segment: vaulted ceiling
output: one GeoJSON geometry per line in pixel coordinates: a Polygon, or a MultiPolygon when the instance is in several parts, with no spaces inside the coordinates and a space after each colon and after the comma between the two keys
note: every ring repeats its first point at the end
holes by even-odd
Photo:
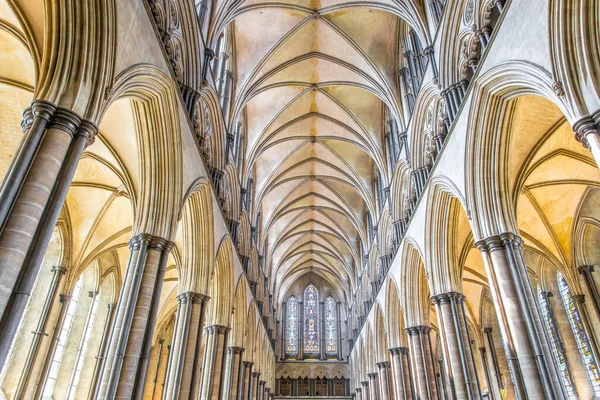
{"type": "Polygon", "coordinates": [[[265,270],[277,300],[281,300],[287,287],[309,271],[316,273],[349,298],[356,289],[362,264],[360,247],[367,243],[366,211],[375,216],[374,178],[379,170],[387,187],[389,179],[383,144],[388,112],[398,119],[401,115],[397,86],[399,43],[399,31],[407,27],[405,20],[418,13],[419,5],[393,1],[364,3],[334,0],[289,0],[278,4],[254,0],[234,3],[228,13],[235,18],[228,31],[233,45],[232,63],[235,85],[234,117],[244,117],[246,124],[247,156],[243,180],[252,175],[255,181],[256,207],[262,218],[260,247],[265,257],[265,270]]]}

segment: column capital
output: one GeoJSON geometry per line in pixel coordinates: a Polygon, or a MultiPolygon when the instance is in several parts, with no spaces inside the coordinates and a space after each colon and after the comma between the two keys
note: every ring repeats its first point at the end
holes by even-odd
{"type": "Polygon", "coordinates": [[[52,116],[55,112],[57,107],[53,103],[46,100],[41,100],[37,99],[39,100],[34,100],[31,104],[31,108],[33,116],[42,118],[49,122],[51,120],[52,116]]]}
{"type": "Polygon", "coordinates": [[[425,334],[430,332],[431,328],[430,326],[420,325],[415,326],[409,327],[405,329],[406,331],[410,336],[417,335],[425,334]]]}
{"type": "Polygon", "coordinates": [[[522,246],[523,240],[517,235],[511,232],[505,232],[500,234],[490,236],[484,239],[478,241],[474,244],[480,251],[484,252],[488,252],[504,248],[507,245],[513,245],[522,246]]]}
{"type": "Polygon", "coordinates": [[[580,274],[585,274],[583,273],[590,272],[588,273],[594,272],[594,265],[582,265],[578,267],[577,268],[577,269],[580,274]]]}
{"type": "Polygon", "coordinates": [[[208,333],[206,334],[215,334],[213,333],[220,334],[224,334],[230,331],[232,329],[228,327],[220,325],[210,325],[212,326],[207,326],[203,329],[208,333]]]}
{"type": "Polygon", "coordinates": [[[141,233],[137,235],[132,237],[128,243],[130,250],[138,249],[143,243],[150,249],[161,251],[171,251],[174,246],[174,242],[165,239],[157,236],[154,236],[148,233],[141,233]]]}
{"type": "Polygon", "coordinates": [[[231,354],[243,354],[245,350],[245,349],[241,347],[231,346],[229,347],[228,348],[228,352],[231,354]]]}
{"type": "Polygon", "coordinates": [[[573,294],[571,297],[573,301],[579,304],[584,304],[585,302],[585,295],[583,294],[573,294]]]}
{"type": "Polygon", "coordinates": [[[76,135],[83,136],[86,140],[86,147],[94,143],[96,136],[98,132],[98,127],[93,122],[86,120],[82,120],[76,133],[76,135]]]}
{"type": "Polygon", "coordinates": [[[484,333],[492,333],[493,331],[492,327],[485,327],[484,329],[484,333]]]}
{"type": "Polygon", "coordinates": [[[575,137],[585,148],[589,148],[589,143],[587,137],[589,135],[594,135],[598,136],[598,128],[595,123],[593,119],[590,115],[587,115],[577,121],[573,124],[572,128],[575,133],[575,137]]]}
{"type": "Polygon", "coordinates": [[[248,368],[253,366],[254,363],[249,361],[243,361],[243,365],[248,368]]]}
{"type": "Polygon", "coordinates": [[[70,294],[60,294],[59,297],[59,302],[61,303],[65,303],[70,301],[72,297],[70,294]]]}
{"type": "Polygon", "coordinates": [[[465,296],[461,293],[453,291],[449,292],[443,293],[432,296],[431,295],[431,299],[434,304],[446,304],[452,301],[453,300],[460,303],[464,302],[465,298],[465,296]]]}
{"type": "Polygon", "coordinates": [[[100,292],[96,290],[97,291],[88,291],[88,296],[91,298],[93,298],[100,293],[100,292]]]}
{"type": "Polygon", "coordinates": [[[109,311],[113,309],[115,307],[115,303],[113,302],[107,304],[107,308],[109,311]]]}
{"type": "Polygon", "coordinates": [[[68,268],[63,266],[57,265],[56,265],[51,268],[51,272],[61,274],[59,275],[63,275],[68,269],[68,268]]]}
{"type": "Polygon", "coordinates": [[[376,363],[377,366],[380,370],[385,369],[390,367],[390,363],[389,361],[386,361],[382,362],[376,363]]]}
{"type": "Polygon", "coordinates": [[[74,112],[68,109],[60,107],[57,107],[54,112],[50,120],[47,129],[57,129],[67,133],[72,137],[74,137],[82,121],[82,118],[74,112]]]}
{"type": "Polygon", "coordinates": [[[189,302],[195,304],[201,304],[208,301],[209,297],[203,294],[191,291],[189,291],[178,294],[176,298],[179,304],[180,303],[184,303],[189,302]]]}
{"type": "Polygon", "coordinates": [[[34,117],[32,107],[30,106],[23,111],[21,123],[20,123],[23,134],[24,133],[32,126],[34,117]]]}
{"type": "Polygon", "coordinates": [[[257,378],[262,374],[259,372],[252,372],[252,376],[253,378],[257,378]]]}
{"type": "Polygon", "coordinates": [[[210,60],[215,57],[215,53],[211,48],[207,47],[206,46],[204,53],[206,57],[210,60]]]}
{"type": "Polygon", "coordinates": [[[376,379],[378,377],[378,373],[369,373],[366,375],[370,378],[368,379],[376,379]]]}

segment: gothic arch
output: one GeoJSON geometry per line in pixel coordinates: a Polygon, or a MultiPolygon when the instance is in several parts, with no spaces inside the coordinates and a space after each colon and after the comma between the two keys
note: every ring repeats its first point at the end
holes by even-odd
{"type": "Polygon", "coordinates": [[[226,236],[222,240],[217,252],[215,264],[210,281],[210,299],[208,307],[207,325],[211,325],[230,326],[230,320],[233,303],[233,249],[230,237],[226,236]]]}
{"type": "Polygon", "coordinates": [[[194,291],[198,293],[207,294],[209,289],[208,284],[212,266],[211,262],[214,258],[214,227],[211,190],[210,185],[205,179],[201,179],[191,186],[184,200],[181,227],[183,239],[181,269],[179,273],[180,279],[180,292],[194,291]]]}
{"type": "Polygon", "coordinates": [[[182,166],[181,131],[176,97],[177,89],[172,80],[156,67],[149,65],[136,65],[125,70],[116,77],[111,103],[121,98],[131,98],[135,116],[137,139],[141,166],[137,203],[135,207],[134,230],[133,234],[148,233],[171,241],[176,231],[178,210],[181,210],[182,188],[182,166]]]}
{"type": "Polygon", "coordinates": [[[229,340],[230,346],[244,348],[244,339],[247,322],[248,324],[247,313],[248,307],[247,292],[246,288],[248,284],[246,277],[242,274],[238,281],[235,293],[234,314],[232,320],[232,331],[229,340]]]}
{"type": "Polygon", "coordinates": [[[474,97],[470,111],[470,121],[467,131],[467,150],[466,171],[472,171],[466,178],[466,199],[473,212],[473,229],[476,240],[504,232],[517,232],[517,225],[514,215],[511,215],[512,204],[507,196],[490,196],[491,193],[509,194],[501,175],[503,159],[499,151],[507,136],[501,132],[503,114],[492,110],[505,109],[511,100],[525,95],[532,94],[543,97],[558,106],[567,119],[572,120],[576,114],[554,93],[550,74],[535,65],[518,61],[498,65],[485,73],[475,82],[474,97]]]}
{"type": "Polygon", "coordinates": [[[403,308],[405,315],[405,322],[408,327],[423,325],[429,325],[430,313],[430,290],[426,272],[422,256],[413,244],[406,242],[401,251],[401,264],[403,267],[401,273],[402,285],[405,289],[403,299],[403,308]]]}
{"type": "Polygon", "coordinates": [[[211,129],[209,136],[204,138],[206,151],[207,151],[208,162],[208,166],[222,171],[226,163],[225,156],[225,151],[226,129],[219,102],[219,96],[215,89],[211,86],[207,84],[200,93],[200,98],[201,110],[207,110],[203,117],[205,120],[209,120],[211,129]]]}
{"type": "Polygon", "coordinates": [[[554,87],[559,92],[564,93],[568,100],[576,109],[575,114],[581,116],[595,112],[600,106],[598,99],[600,91],[600,34],[595,23],[600,17],[600,5],[597,0],[588,1],[582,0],[573,1],[563,0],[550,1],[549,19],[552,65],[553,69],[552,74],[555,80],[554,87]]]}
{"type": "Polygon", "coordinates": [[[387,279],[386,301],[385,310],[385,322],[387,327],[388,337],[388,346],[391,348],[404,347],[408,346],[406,337],[403,311],[400,302],[400,293],[394,279],[391,277],[387,279]]]}
{"type": "Polygon", "coordinates": [[[443,178],[436,177],[428,194],[428,210],[426,220],[425,246],[427,254],[426,258],[430,265],[432,295],[450,292],[457,292],[462,293],[462,270],[461,259],[464,241],[471,235],[469,220],[464,208],[464,200],[454,185],[443,178]]]}
{"type": "Polygon", "coordinates": [[[379,302],[377,302],[374,308],[374,329],[375,335],[374,339],[375,347],[375,363],[384,362],[388,360],[388,353],[389,345],[388,343],[389,331],[386,327],[384,320],[383,314],[379,302]]]}

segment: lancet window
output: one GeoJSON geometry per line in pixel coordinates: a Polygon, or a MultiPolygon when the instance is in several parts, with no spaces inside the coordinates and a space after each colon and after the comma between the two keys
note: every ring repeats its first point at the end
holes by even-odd
{"type": "Polygon", "coordinates": [[[320,349],[319,344],[319,295],[316,287],[312,283],[306,287],[304,294],[304,313],[305,321],[304,344],[304,352],[310,354],[318,353],[320,349]]]}
{"type": "Polygon", "coordinates": [[[298,318],[298,303],[295,297],[291,296],[288,300],[287,305],[287,321],[286,344],[286,352],[289,354],[296,354],[298,350],[298,328],[297,324],[298,318]]]}
{"type": "Polygon", "coordinates": [[[330,354],[337,353],[337,340],[338,336],[337,327],[337,317],[336,302],[333,297],[329,296],[325,301],[325,337],[326,353],[330,354]]]}
{"type": "Polygon", "coordinates": [[[561,273],[558,273],[558,286],[568,317],[570,324],[578,346],[586,372],[590,381],[591,386],[595,396],[600,396],[600,372],[598,369],[597,361],[594,359],[586,332],[585,332],[579,311],[576,306],[566,280],[561,273]]]}

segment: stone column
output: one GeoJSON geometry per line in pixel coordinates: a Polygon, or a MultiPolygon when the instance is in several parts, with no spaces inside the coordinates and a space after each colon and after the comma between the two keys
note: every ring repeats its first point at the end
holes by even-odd
{"type": "Polygon", "coordinates": [[[226,337],[231,328],[224,326],[214,325],[205,328],[206,339],[202,373],[202,380],[200,400],[217,400],[221,398],[223,387],[222,383],[223,375],[223,371],[226,337]]]}
{"type": "Polygon", "coordinates": [[[449,380],[449,387],[448,392],[452,398],[461,399],[475,399],[481,397],[474,362],[474,358],[466,324],[466,317],[463,312],[463,308],[465,297],[461,293],[450,292],[433,296],[432,299],[437,309],[442,343],[446,360],[449,380]]]}
{"type": "Polygon", "coordinates": [[[258,382],[260,376],[260,372],[252,372],[250,377],[249,390],[248,396],[247,400],[256,400],[256,394],[258,382]]]}
{"type": "Polygon", "coordinates": [[[288,312],[286,302],[282,302],[282,309],[281,332],[281,352],[280,359],[284,361],[287,357],[286,356],[286,346],[287,344],[286,331],[288,312]]]}
{"type": "Polygon", "coordinates": [[[244,372],[242,376],[241,388],[240,393],[240,397],[237,398],[240,400],[250,400],[250,392],[251,394],[250,388],[252,380],[252,373],[253,363],[251,362],[245,361],[243,362],[244,368],[244,372]]]}
{"type": "Polygon", "coordinates": [[[556,365],[552,360],[546,334],[539,313],[536,297],[532,289],[522,253],[522,239],[511,233],[504,233],[478,242],[477,246],[482,254],[499,323],[515,389],[518,398],[563,398],[563,392],[556,369],[556,365]]]}
{"type": "Polygon", "coordinates": [[[341,325],[341,302],[337,302],[336,305],[337,323],[338,345],[338,361],[342,361],[343,359],[343,345],[341,325]]]}
{"type": "Polygon", "coordinates": [[[96,358],[88,398],[93,399],[97,397],[98,393],[101,374],[104,367],[108,344],[110,338],[115,312],[115,303],[108,303],[107,306],[108,310],[102,335],[100,344],[96,358]]]}
{"type": "Polygon", "coordinates": [[[198,342],[201,338],[202,326],[201,327],[202,310],[206,301],[206,296],[198,293],[190,292],[185,292],[177,296],[178,308],[173,339],[169,369],[169,373],[167,379],[164,399],[171,399],[186,398],[190,397],[193,391],[192,383],[196,367],[198,363],[196,351],[198,342]]]}
{"type": "Polygon", "coordinates": [[[156,390],[158,382],[160,366],[161,362],[162,352],[163,354],[164,339],[160,339],[158,342],[159,347],[158,349],[158,353],[156,363],[155,372],[153,381],[152,392],[152,397],[150,398],[154,399],[156,395],[156,390]]]}
{"type": "Polygon", "coordinates": [[[361,388],[357,388],[355,389],[356,395],[356,400],[363,400],[362,391],[362,389],[361,388]]]}
{"type": "Polygon", "coordinates": [[[168,344],[167,347],[166,360],[167,358],[167,367],[164,372],[163,376],[163,380],[161,394],[161,398],[164,396],[165,392],[167,377],[169,373],[169,366],[168,364],[170,359],[171,351],[171,344],[168,344]]]}
{"type": "Polygon", "coordinates": [[[600,294],[593,276],[592,274],[594,271],[594,266],[590,265],[584,265],[577,268],[579,272],[583,277],[586,285],[588,289],[591,296],[592,303],[596,312],[599,320],[600,318],[600,294]]]}
{"type": "Polygon", "coordinates": [[[490,399],[495,400],[496,398],[494,392],[490,374],[488,364],[487,358],[486,351],[485,347],[484,347],[479,348],[479,349],[485,376],[488,390],[488,395],[490,399]]]}
{"type": "Polygon", "coordinates": [[[201,301],[200,308],[200,314],[196,330],[198,338],[197,336],[194,354],[194,362],[192,363],[192,367],[187,370],[184,369],[184,374],[191,374],[190,392],[190,397],[194,398],[198,398],[200,394],[201,378],[204,353],[202,352],[205,339],[203,334],[206,316],[207,307],[210,297],[196,293],[195,300],[197,301],[201,301]]]}
{"type": "Polygon", "coordinates": [[[375,399],[370,399],[370,395],[369,382],[367,381],[361,381],[362,391],[362,399],[365,400],[377,400],[375,399]]]}
{"type": "Polygon", "coordinates": [[[261,380],[258,383],[257,400],[264,400],[264,396],[265,392],[266,381],[261,380]]]}
{"type": "Polygon", "coordinates": [[[390,371],[391,367],[390,362],[383,362],[377,363],[379,370],[379,378],[380,398],[383,400],[391,400],[393,397],[393,391],[391,383],[390,375],[390,371]]]}
{"type": "Polygon", "coordinates": [[[493,361],[494,371],[496,379],[497,384],[499,389],[500,390],[504,389],[504,385],[496,351],[491,327],[484,328],[484,332],[488,341],[488,345],[490,350],[490,354],[493,361]]]}
{"type": "Polygon", "coordinates": [[[320,302],[319,305],[319,329],[320,341],[319,346],[320,354],[319,356],[321,360],[325,360],[327,358],[326,354],[325,337],[325,328],[324,317],[325,313],[324,306],[324,302],[320,302]]]}
{"type": "Polygon", "coordinates": [[[576,139],[586,148],[591,152],[593,157],[596,162],[597,166],[600,166],[600,138],[597,127],[593,120],[590,116],[587,116],[578,121],[572,126],[576,139]]]}
{"type": "Polygon", "coordinates": [[[136,399],[142,396],[152,336],[155,324],[165,270],[169,252],[173,246],[172,242],[144,233],[132,238],[129,243],[130,251],[130,257],[118,303],[114,325],[98,398],[103,399],[136,399]]]}
{"type": "Polygon", "coordinates": [[[371,399],[380,399],[379,381],[378,374],[379,373],[369,373],[368,375],[367,373],[369,380],[369,395],[371,399]]]}
{"type": "Polygon", "coordinates": [[[391,370],[393,378],[392,378],[395,395],[394,399],[403,400],[413,399],[410,368],[409,361],[409,355],[408,348],[402,347],[389,349],[391,356],[391,370]]]}
{"type": "Polygon", "coordinates": [[[429,338],[430,326],[415,326],[406,329],[409,337],[413,369],[414,367],[415,387],[416,395],[423,399],[429,399],[438,400],[438,392],[435,377],[434,367],[429,338]]]}
{"type": "Polygon", "coordinates": [[[32,118],[25,123],[25,134],[2,185],[0,192],[0,369],[4,366],[9,350],[35,283],[44,255],[57,221],[81,155],[87,145],[93,142],[97,129],[91,122],[83,121],[72,111],[61,108],[55,108],[51,103],[43,101],[35,101],[32,106],[32,118]]]}
{"type": "Polygon", "coordinates": [[[42,395],[45,382],[46,382],[56,347],[58,343],[61,331],[64,321],[71,297],[71,295],[59,294],[59,300],[61,307],[59,313],[50,343],[45,356],[41,374],[38,381],[34,398],[36,399],[40,399],[42,395]]]}
{"type": "Polygon", "coordinates": [[[291,388],[292,394],[293,396],[297,396],[298,392],[298,379],[292,379],[292,390],[291,388]]]}
{"type": "Polygon", "coordinates": [[[240,375],[243,374],[242,357],[244,349],[240,347],[228,347],[227,349],[226,372],[224,386],[224,393],[223,400],[238,399],[238,387],[240,379],[240,375]]]}
{"type": "Polygon", "coordinates": [[[22,372],[14,396],[15,399],[22,398],[29,383],[33,367],[41,345],[43,337],[47,336],[46,329],[51,310],[58,292],[61,279],[66,271],[66,267],[54,266],[52,269],[53,276],[46,297],[36,329],[32,333],[33,335],[32,340],[22,372]]]}
{"type": "Polygon", "coordinates": [[[303,302],[299,301],[298,304],[298,346],[297,359],[304,359],[304,311],[303,302]]]}

